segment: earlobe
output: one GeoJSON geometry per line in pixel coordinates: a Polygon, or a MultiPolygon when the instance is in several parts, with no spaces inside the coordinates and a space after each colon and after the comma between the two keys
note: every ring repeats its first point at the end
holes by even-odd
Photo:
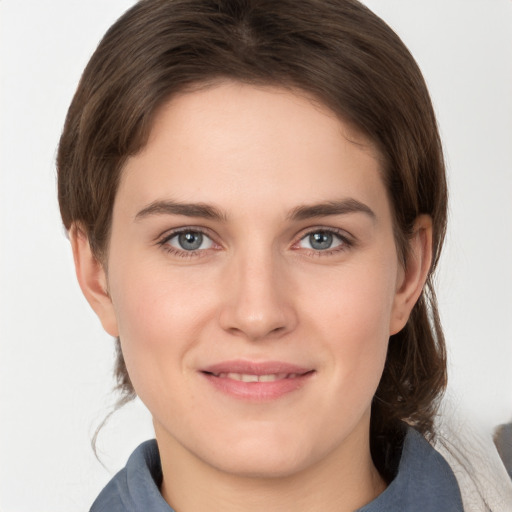
{"type": "Polygon", "coordinates": [[[397,285],[390,325],[390,335],[395,334],[401,330],[405,325],[414,306],[421,294],[430,270],[432,259],[432,220],[430,216],[426,215],[420,215],[416,220],[414,226],[413,236],[410,238],[406,266],[400,273],[397,285]]]}
{"type": "Polygon", "coordinates": [[[77,225],[73,225],[69,231],[69,236],[72,248],[75,266],[76,275],[81,289],[88,302],[97,315],[105,330],[111,335],[115,337],[119,335],[115,313],[111,298],[108,291],[108,286],[106,273],[104,268],[100,261],[95,257],[91,249],[88,238],[82,229],[77,225]]]}

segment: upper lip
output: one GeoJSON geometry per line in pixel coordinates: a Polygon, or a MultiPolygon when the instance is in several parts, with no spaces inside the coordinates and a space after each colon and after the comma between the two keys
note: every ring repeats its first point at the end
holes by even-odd
{"type": "Polygon", "coordinates": [[[233,373],[254,375],[289,374],[306,374],[314,369],[279,361],[274,361],[256,362],[240,360],[232,360],[230,361],[223,361],[200,369],[203,372],[217,375],[225,373],[233,373]]]}

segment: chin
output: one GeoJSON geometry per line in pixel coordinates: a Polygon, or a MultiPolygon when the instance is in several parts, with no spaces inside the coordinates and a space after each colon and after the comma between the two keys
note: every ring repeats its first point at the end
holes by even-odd
{"type": "Polygon", "coordinates": [[[318,460],[322,458],[322,453],[315,454],[312,450],[307,450],[307,443],[302,439],[289,439],[283,440],[283,435],[279,436],[255,436],[237,439],[225,444],[221,452],[210,453],[206,462],[223,472],[249,478],[284,478],[300,472],[312,465],[318,460]]]}
{"type": "Polygon", "coordinates": [[[280,453],[276,458],[275,454],[261,453],[255,454],[246,454],[225,457],[217,467],[221,471],[229,474],[236,475],[243,478],[274,479],[289,477],[298,473],[305,469],[309,466],[307,459],[294,455],[290,456],[286,454],[280,453]]]}

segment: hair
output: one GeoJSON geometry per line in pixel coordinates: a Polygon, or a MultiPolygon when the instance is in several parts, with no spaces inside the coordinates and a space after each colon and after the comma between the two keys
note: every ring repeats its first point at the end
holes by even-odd
{"type": "MultiPolygon", "coordinates": [[[[62,218],[66,229],[76,226],[84,232],[97,259],[106,264],[114,199],[125,160],[145,147],[157,110],[174,95],[226,79],[259,86],[277,86],[307,93],[360,131],[375,145],[382,159],[382,175],[392,208],[396,246],[402,265],[407,263],[408,242],[417,216],[428,213],[433,223],[433,260],[423,292],[416,304],[405,327],[390,338],[384,371],[372,404],[371,439],[390,438],[404,420],[428,436],[433,434],[433,421],[439,400],[446,386],[446,352],[432,280],[445,235],[447,211],[447,190],[442,149],[432,104],[420,70],[402,41],[381,19],[355,0],[141,0],[125,13],[107,32],[87,65],[69,109],[58,151],[58,193],[62,218]]],[[[117,339],[116,375],[122,404],[135,396],[117,339]]]]}

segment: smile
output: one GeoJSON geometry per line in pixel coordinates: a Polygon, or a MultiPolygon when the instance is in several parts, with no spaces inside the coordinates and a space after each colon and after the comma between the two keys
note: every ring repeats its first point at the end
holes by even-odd
{"type": "Polygon", "coordinates": [[[287,379],[291,379],[295,378],[301,374],[295,373],[288,373],[268,374],[260,375],[235,373],[232,372],[228,373],[221,373],[215,376],[219,378],[225,378],[248,383],[255,382],[273,382],[278,380],[287,379]]]}
{"type": "Polygon", "coordinates": [[[316,372],[315,370],[281,362],[226,361],[203,369],[200,372],[213,389],[233,398],[253,402],[266,402],[278,399],[302,388],[316,372]]]}

